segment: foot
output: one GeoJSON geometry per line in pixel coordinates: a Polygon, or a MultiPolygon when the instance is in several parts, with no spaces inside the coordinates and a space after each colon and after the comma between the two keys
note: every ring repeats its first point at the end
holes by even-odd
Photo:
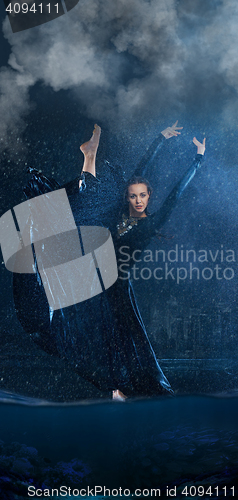
{"type": "Polygon", "coordinates": [[[101,128],[96,124],[95,123],[93,134],[91,138],[88,142],[86,142],[80,146],[80,150],[81,150],[85,157],[96,157],[96,155],[99,143],[101,131],[101,128]]]}
{"type": "Polygon", "coordinates": [[[114,400],[121,401],[125,401],[127,397],[119,390],[114,390],[112,393],[112,399],[114,400]]]}

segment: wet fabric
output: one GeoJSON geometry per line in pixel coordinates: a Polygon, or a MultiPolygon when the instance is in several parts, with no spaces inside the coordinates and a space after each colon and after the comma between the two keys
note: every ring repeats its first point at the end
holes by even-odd
{"type": "MultiPolygon", "coordinates": [[[[49,308],[39,273],[31,276],[14,274],[14,298],[18,317],[24,328],[43,349],[50,353],[65,358],[80,375],[102,390],[110,390],[119,389],[127,395],[154,395],[164,393],[171,388],[160,367],[150,342],[138,309],[131,282],[118,279],[113,286],[92,298],[80,303],[54,311],[49,308]]],[[[178,199],[187,185],[193,177],[201,163],[202,156],[198,154],[191,167],[182,179],[175,187],[162,206],[155,214],[140,220],[120,237],[116,229],[125,185],[122,172],[119,168],[114,169],[107,161],[99,167],[97,179],[88,173],[84,173],[83,189],[79,189],[79,178],[64,186],[66,190],[77,228],[84,225],[108,227],[111,231],[117,256],[121,245],[127,245],[131,254],[136,249],[144,249],[159,230],[175,206],[178,199]]],[[[149,149],[136,171],[135,175],[145,175],[146,166],[151,164],[163,140],[162,135],[149,149]]],[[[40,194],[42,187],[42,178],[39,184],[35,175],[36,195],[40,194]]],[[[31,184],[31,196],[34,196],[34,184],[31,184]]],[[[58,187],[53,185],[53,190],[58,187]]]]}

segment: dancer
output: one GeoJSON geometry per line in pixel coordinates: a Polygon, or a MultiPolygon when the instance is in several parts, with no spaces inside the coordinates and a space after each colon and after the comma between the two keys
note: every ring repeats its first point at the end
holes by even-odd
{"type": "MultiPolygon", "coordinates": [[[[141,319],[130,281],[126,282],[119,278],[114,285],[100,294],[79,304],[55,311],[50,321],[41,322],[42,328],[38,326],[38,340],[44,337],[44,343],[52,343],[60,356],[68,360],[79,374],[101,390],[112,391],[115,398],[127,396],[140,395],[148,396],[168,393],[172,388],[161,370],[141,319]]],[[[95,161],[100,135],[100,128],[96,126],[92,139],[80,147],[85,159],[81,179],[78,178],[65,186],[77,226],[88,225],[100,225],[108,227],[113,235],[117,255],[119,255],[122,238],[124,244],[128,245],[131,251],[145,248],[153,236],[157,234],[174,207],[178,199],[200,165],[205,149],[205,140],[203,146],[194,139],[194,143],[198,146],[198,155],[187,173],[175,187],[158,212],[148,217],[146,213],[147,204],[138,199],[139,203],[130,201],[131,189],[127,193],[130,217],[134,217],[135,221],[119,222],[118,233],[116,227],[118,222],[124,185],[119,168],[114,169],[107,162],[99,169],[99,174],[96,178],[95,161]]],[[[177,123],[163,131],[159,139],[156,139],[140,163],[135,175],[145,175],[145,169],[152,164],[163,140],[179,134],[177,123]]],[[[150,193],[142,177],[143,182],[130,182],[128,188],[143,184],[142,191],[147,197],[148,202],[150,193]]],[[[15,289],[15,302],[19,297],[19,290],[15,289]]],[[[31,193],[34,197],[34,188],[31,193]]]]}
{"type": "MultiPolygon", "coordinates": [[[[112,395],[117,399],[125,399],[124,394],[160,394],[162,386],[165,390],[170,390],[170,385],[161,370],[147,335],[135,298],[130,280],[120,275],[118,281],[110,289],[108,296],[109,303],[114,318],[112,330],[114,334],[113,341],[115,345],[113,367],[114,378],[120,389],[114,390],[112,395]],[[127,375],[121,376],[122,372],[127,375]]],[[[128,205],[128,214],[122,214],[122,220],[117,224],[118,234],[114,239],[115,248],[119,259],[121,244],[125,247],[128,254],[133,255],[134,250],[144,250],[149,243],[152,237],[158,233],[175,206],[178,199],[201,165],[202,160],[205,150],[205,138],[201,144],[195,137],[192,142],[197,146],[197,155],[192,165],[183,178],[177,184],[158,211],[147,218],[147,207],[152,190],[150,185],[146,179],[138,176],[142,169],[145,171],[146,162],[143,160],[135,175],[126,185],[124,197],[128,205]]],[[[171,127],[162,132],[169,137],[178,134],[177,122],[171,127]]],[[[86,160],[90,147],[90,141],[86,150],[82,147],[86,160]]],[[[94,142],[91,152],[96,147],[94,142]]]]}

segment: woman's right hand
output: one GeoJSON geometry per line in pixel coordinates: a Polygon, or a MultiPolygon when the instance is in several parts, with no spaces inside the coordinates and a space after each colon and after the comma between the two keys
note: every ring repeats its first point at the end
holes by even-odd
{"type": "Polygon", "coordinates": [[[182,127],[177,127],[178,120],[170,127],[168,127],[160,133],[167,139],[168,139],[174,136],[180,135],[180,132],[177,130],[181,130],[184,128],[182,127]]]}
{"type": "Polygon", "coordinates": [[[197,147],[197,154],[199,154],[204,155],[205,151],[205,144],[206,138],[203,139],[203,143],[200,143],[194,136],[193,141],[193,142],[197,147]]]}

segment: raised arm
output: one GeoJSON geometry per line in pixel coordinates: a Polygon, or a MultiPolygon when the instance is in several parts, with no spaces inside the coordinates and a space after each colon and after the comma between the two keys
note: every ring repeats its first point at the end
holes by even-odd
{"type": "Polygon", "coordinates": [[[205,150],[205,138],[201,144],[195,137],[192,142],[197,146],[197,154],[191,166],[179,182],[175,186],[170,193],[159,210],[147,217],[140,219],[137,224],[131,227],[127,232],[120,234],[118,245],[128,245],[132,252],[135,248],[142,250],[148,245],[152,237],[159,233],[161,228],[169,217],[175,207],[178,200],[185,189],[196,173],[196,172],[202,163],[205,150]]]}
{"type": "Polygon", "coordinates": [[[154,231],[155,234],[158,233],[161,227],[166,221],[170,215],[174,208],[178,200],[187,186],[195,175],[197,170],[201,167],[202,162],[205,151],[205,138],[202,144],[194,137],[193,142],[197,147],[197,154],[191,166],[179,182],[175,186],[164,202],[161,208],[150,217],[149,224],[151,220],[151,231],[154,231]]]}
{"type": "Polygon", "coordinates": [[[136,176],[146,177],[148,171],[150,167],[157,155],[160,148],[165,140],[175,136],[180,135],[179,129],[180,130],[184,127],[177,127],[178,120],[170,127],[168,127],[160,133],[160,135],[154,140],[145,154],[140,161],[133,175],[136,176]]]}

